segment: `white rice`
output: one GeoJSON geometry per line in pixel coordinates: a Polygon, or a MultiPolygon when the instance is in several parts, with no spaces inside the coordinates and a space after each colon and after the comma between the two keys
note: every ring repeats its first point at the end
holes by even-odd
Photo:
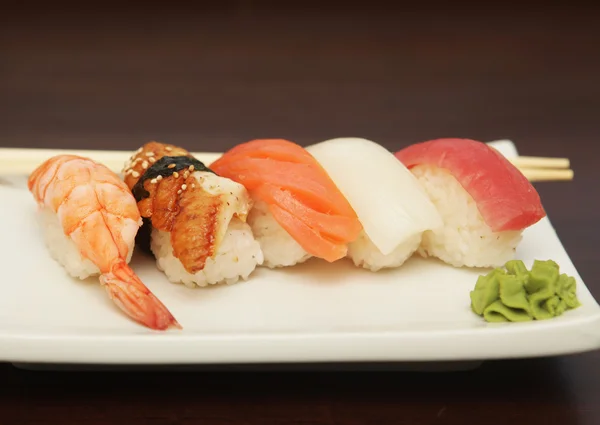
{"type": "Polygon", "coordinates": [[[357,267],[362,267],[371,271],[375,272],[385,268],[394,268],[399,267],[411,257],[418,249],[422,239],[422,234],[420,233],[414,235],[396,247],[391,253],[384,255],[373,243],[363,230],[357,239],[348,245],[348,256],[357,267]]]}
{"type": "MultiPolygon", "coordinates": [[[[37,216],[45,243],[53,259],[63,266],[69,275],[82,280],[92,276],[98,276],[100,272],[99,268],[90,260],[82,256],[79,249],[73,240],[65,234],[57,214],[48,207],[41,207],[37,216]]],[[[132,258],[135,242],[135,238],[130,239],[128,255],[126,260],[128,264],[132,258]]],[[[140,219],[139,225],[142,224],[140,219]]]]}
{"type": "Polygon", "coordinates": [[[411,170],[419,181],[440,213],[444,223],[443,228],[437,231],[426,231],[423,236],[423,240],[418,252],[424,257],[431,256],[436,257],[456,267],[499,267],[514,258],[517,245],[522,240],[522,231],[515,231],[493,232],[490,227],[486,224],[473,199],[453,176],[446,170],[430,166],[417,166],[411,170]]]}
{"type": "Polygon", "coordinates": [[[169,280],[174,283],[182,283],[191,288],[200,287],[221,283],[234,284],[241,279],[246,280],[256,267],[264,261],[260,245],[254,238],[249,225],[236,218],[232,218],[230,222],[225,235],[213,258],[208,258],[203,269],[193,274],[189,273],[184,267],[180,260],[174,256],[170,238],[170,232],[164,232],[153,229],[151,236],[151,249],[157,260],[157,267],[164,272],[169,280]]]}
{"type": "Polygon", "coordinates": [[[279,224],[268,210],[268,206],[263,201],[256,201],[256,202],[248,217],[248,222],[256,239],[260,244],[264,257],[264,266],[272,268],[291,266],[304,262],[311,257],[279,224]]]}

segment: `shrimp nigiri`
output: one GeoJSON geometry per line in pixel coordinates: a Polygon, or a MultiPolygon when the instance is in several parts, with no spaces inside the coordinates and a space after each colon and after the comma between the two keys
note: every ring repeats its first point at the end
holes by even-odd
{"type": "Polygon", "coordinates": [[[128,264],[132,257],[136,234],[142,222],[135,199],[125,183],[108,168],[87,158],[71,155],[58,155],[47,160],[35,169],[28,179],[28,188],[37,202],[45,240],[53,258],[64,267],[69,275],[82,279],[96,275],[115,304],[136,321],[152,329],[164,330],[170,327],[182,328],[173,316],[141,281],[128,264]]]}

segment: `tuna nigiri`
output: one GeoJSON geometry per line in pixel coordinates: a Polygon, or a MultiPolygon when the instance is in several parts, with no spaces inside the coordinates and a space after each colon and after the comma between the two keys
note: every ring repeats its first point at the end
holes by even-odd
{"type": "Polygon", "coordinates": [[[444,226],[441,230],[426,232],[419,252],[424,256],[433,256],[455,266],[484,267],[501,266],[513,258],[524,229],[536,223],[546,215],[537,191],[520,171],[498,152],[484,143],[472,140],[446,138],[419,143],[398,151],[395,155],[418,179],[442,215],[444,226]]]}
{"type": "Polygon", "coordinates": [[[233,148],[209,166],[213,171],[222,176],[233,180],[247,187],[255,205],[247,218],[264,254],[264,265],[272,268],[292,265],[303,262],[313,256],[332,262],[342,258],[347,254],[347,245],[358,237],[362,227],[354,210],[323,168],[304,148],[290,141],[278,139],[251,140],[233,148]]]}
{"type": "Polygon", "coordinates": [[[437,210],[414,176],[384,147],[370,140],[359,138],[337,138],[318,143],[306,148],[325,169],[355,210],[364,229],[356,240],[349,244],[348,255],[355,265],[375,272],[381,269],[399,267],[419,248],[424,230],[439,229],[442,225],[441,218],[437,210]]]}

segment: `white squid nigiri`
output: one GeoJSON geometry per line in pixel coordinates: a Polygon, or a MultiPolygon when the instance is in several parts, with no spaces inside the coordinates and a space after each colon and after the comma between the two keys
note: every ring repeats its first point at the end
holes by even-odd
{"type": "Polygon", "coordinates": [[[354,209],[363,227],[363,231],[356,240],[348,245],[348,257],[358,266],[374,271],[401,266],[418,249],[425,231],[439,229],[443,224],[439,213],[412,173],[389,151],[375,142],[361,138],[337,138],[315,144],[306,148],[323,167],[354,209]]]}

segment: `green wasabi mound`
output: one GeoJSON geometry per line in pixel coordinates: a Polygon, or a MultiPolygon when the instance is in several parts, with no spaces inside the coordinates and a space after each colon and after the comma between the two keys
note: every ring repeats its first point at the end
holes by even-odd
{"type": "Polygon", "coordinates": [[[470,292],[471,308],[475,314],[482,316],[487,322],[517,322],[550,319],[561,315],[567,310],[579,307],[580,303],[576,295],[576,282],[573,277],[560,273],[558,264],[551,260],[544,261],[535,260],[530,271],[521,260],[511,260],[502,268],[496,268],[486,275],[478,277],[474,290],[470,292]]]}

